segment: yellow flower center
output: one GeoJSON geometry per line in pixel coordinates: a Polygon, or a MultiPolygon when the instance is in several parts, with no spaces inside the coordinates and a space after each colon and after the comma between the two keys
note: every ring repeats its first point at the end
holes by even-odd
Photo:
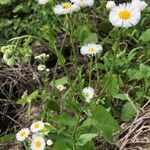
{"type": "Polygon", "coordinates": [[[27,134],[25,133],[27,132],[23,131],[21,133],[20,131],[20,136],[23,137],[27,134]]]}
{"type": "Polygon", "coordinates": [[[37,128],[35,129],[39,128],[39,124],[37,123],[35,123],[34,128],[37,128]]]}
{"type": "Polygon", "coordinates": [[[90,53],[92,53],[96,50],[93,48],[89,48],[88,51],[90,53]]]}
{"type": "Polygon", "coordinates": [[[64,9],[68,9],[71,8],[72,4],[69,2],[65,2],[67,3],[63,3],[63,5],[62,5],[64,9]]]}
{"type": "Polygon", "coordinates": [[[40,148],[42,144],[41,145],[41,141],[36,141],[35,143],[35,147],[38,148],[40,148]]]}
{"type": "Polygon", "coordinates": [[[123,10],[119,12],[119,15],[120,19],[125,20],[130,19],[131,16],[131,12],[127,10],[123,10]]]}

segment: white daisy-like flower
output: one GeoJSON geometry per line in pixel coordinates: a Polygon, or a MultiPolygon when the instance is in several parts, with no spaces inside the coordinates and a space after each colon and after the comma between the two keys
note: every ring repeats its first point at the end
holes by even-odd
{"type": "Polygon", "coordinates": [[[44,128],[44,123],[42,121],[39,121],[32,123],[30,127],[30,130],[34,133],[36,133],[40,131],[44,128]]]}
{"type": "Polygon", "coordinates": [[[24,141],[27,137],[28,139],[29,133],[30,135],[30,130],[28,128],[24,128],[20,130],[16,135],[17,142],[18,141],[24,141]]]}
{"type": "Polygon", "coordinates": [[[98,53],[102,52],[103,49],[101,45],[99,44],[91,43],[86,45],[85,45],[81,47],[80,51],[82,55],[96,55],[98,53]]]}
{"type": "Polygon", "coordinates": [[[54,143],[49,139],[48,141],[47,139],[47,145],[50,146],[54,143]]]}
{"type": "Polygon", "coordinates": [[[92,7],[94,4],[94,0],[72,0],[70,1],[80,6],[81,7],[86,7],[87,6],[92,7]]]}
{"type": "Polygon", "coordinates": [[[47,3],[49,0],[36,0],[39,4],[43,5],[47,3]]]}
{"type": "Polygon", "coordinates": [[[31,150],[44,150],[46,143],[45,145],[45,141],[43,137],[39,136],[35,136],[37,135],[33,136],[33,138],[31,144],[31,150]]]}
{"type": "Polygon", "coordinates": [[[141,13],[138,8],[130,3],[122,3],[124,4],[119,4],[119,5],[111,9],[109,16],[109,21],[111,22],[113,26],[120,27],[124,27],[126,28],[134,26],[138,23],[141,17],[141,13]]]}
{"type": "Polygon", "coordinates": [[[143,11],[148,5],[145,1],[137,0],[132,0],[132,3],[131,4],[136,7],[141,11],[143,11]]]}
{"type": "Polygon", "coordinates": [[[84,97],[86,102],[90,103],[91,99],[94,98],[95,92],[93,88],[91,87],[86,87],[82,90],[82,94],[84,97]]]}
{"type": "Polygon", "coordinates": [[[64,85],[60,84],[56,86],[56,87],[60,92],[66,89],[66,87],[64,85]]]}
{"type": "Polygon", "coordinates": [[[39,70],[37,71],[42,71],[46,70],[46,66],[41,64],[39,64],[37,68],[39,70]]]}
{"type": "Polygon", "coordinates": [[[109,10],[110,10],[115,7],[116,7],[116,5],[114,1],[108,1],[106,5],[106,9],[109,10]]]}
{"type": "Polygon", "coordinates": [[[64,2],[60,4],[59,4],[54,7],[54,13],[58,15],[70,14],[71,13],[79,10],[80,8],[80,6],[78,4],[69,2],[64,2]]]}

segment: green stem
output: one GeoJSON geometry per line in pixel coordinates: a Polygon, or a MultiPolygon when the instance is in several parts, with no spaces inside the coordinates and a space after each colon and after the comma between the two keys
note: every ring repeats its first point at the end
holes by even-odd
{"type": "Polygon", "coordinates": [[[27,112],[28,116],[27,114],[28,117],[29,122],[31,118],[31,102],[29,102],[28,105],[28,110],[27,112]]]}
{"type": "Polygon", "coordinates": [[[76,144],[76,133],[77,133],[80,121],[80,115],[77,116],[77,121],[73,134],[73,138],[74,142],[73,146],[73,150],[76,150],[77,149],[76,144]]]}
{"type": "Polygon", "coordinates": [[[25,141],[23,141],[23,142],[25,149],[25,150],[29,150],[27,145],[25,141]]]}
{"type": "Polygon", "coordinates": [[[89,70],[89,87],[91,84],[91,82],[92,78],[91,80],[92,76],[92,57],[90,57],[89,70]]]}

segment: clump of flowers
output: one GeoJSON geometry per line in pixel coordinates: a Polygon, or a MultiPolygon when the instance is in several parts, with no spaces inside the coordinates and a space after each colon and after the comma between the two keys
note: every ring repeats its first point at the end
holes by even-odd
{"type": "Polygon", "coordinates": [[[31,124],[30,129],[28,128],[24,128],[19,131],[16,135],[16,139],[21,142],[26,141],[30,144],[31,150],[44,150],[44,149],[46,145],[47,142],[47,145],[50,146],[54,143],[50,140],[49,138],[46,143],[45,135],[46,135],[50,132],[49,131],[46,127],[45,129],[45,124],[46,126],[50,126],[50,124],[49,123],[45,123],[41,121],[36,121],[31,124]]]}
{"type": "Polygon", "coordinates": [[[92,55],[96,55],[97,53],[101,53],[103,49],[101,45],[99,44],[92,43],[82,46],[80,51],[82,55],[88,55],[88,56],[92,55]]]}
{"type": "Polygon", "coordinates": [[[94,98],[95,92],[93,88],[91,87],[86,87],[82,90],[82,94],[85,99],[86,102],[89,103],[90,103],[93,98],[94,98]]]}

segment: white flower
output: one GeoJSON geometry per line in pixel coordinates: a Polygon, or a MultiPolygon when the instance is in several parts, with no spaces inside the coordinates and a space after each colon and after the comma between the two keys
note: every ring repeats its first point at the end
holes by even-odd
{"type": "Polygon", "coordinates": [[[36,135],[34,136],[33,137],[31,144],[31,150],[44,150],[46,143],[45,145],[45,141],[43,137],[37,136],[36,135]]]}
{"type": "Polygon", "coordinates": [[[90,102],[93,97],[94,99],[95,92],[93,88],[91,87],[85,87],[82,91],[82,93],[85,99],[85,101],[89,103],[90,102]]]}
{"type": "Polygon", "coordinates": [[[74,3],[73,4],[70,2],[65,2],[60,4],[59,4],[54,7],[54,13],[59,15],[68,14],[79,10],[80,9],[79,5],[78,5],[74,3]]]}
{"type": "Polygon", "coordinates": [[[38,60],[46,59],[50,56],[49,55],[44,53],[43,54],[36,56],[35,55],[35,59],[40,59],[38,60]]]}
{"type": "Polygon", "coordinates": [[[96,44],[92,43],[90,44],[88,44],[81,47],[81,51],[80,49],[82,55],[96,55],[96,54],[101,52],[103,49],[101,45],[100,44],[96,44]]]}
{"type": "Polygon", "coordinates": [[[132,0],[132,5],[136,7],[141,11],[143,11],[148,5],[145,1],[137,0],[132,0]]]}
{"type": "Polygon", "coordinates": [[[109,10],[110,10],[115,7],[116,7],[116,5],[114,1],[108,1],[106,5],[106,9],[109,10]]]}
{"type": "Polygon", "coordinates": [[[48,141],[47,139],[47,145],[50,146],[54,143],[49,139],[48,141]]]}
{"type": "Polygon", "coordinates": [[[39,64],[37,68],[39,72],[40,71],[44,71],[46,68],[46,66],[41,64],[39,64]]]}
{"type": "Polygon", "coordinates": [[[124,27],[126,28],[134,26],[138,23],[141,17],[141,13],[136,6],[135,6],[130,3],[122,3],[124,4],[119,4],[119,5],[111,9],[109,16],[109,20],[112,24],[113,26],[120,27],[124,27]]]}
{"type": "Polygon", "coordinates": [[[72,2],[79,5],[79,6],[83,7],[90,6],[90,7],[94,5],[94,0],[71,0],[71,2],[72,2]]]}
{"type": "Polygon", "coordinates": [[[30,128],[33,133],[36,133],[40,131],[44,128],[44,123],[42,121],[38,121],[33,123],[32,124],[30,128]]]}
{"type": "Polygon", "coordinates": [[[56,88],[60,91],[62,91],[66,89],[66,87],[61,84],[57,85],[56,88]]]}
{"type": "Polygon", "coordinates": [[[38,3],[42,5],[47,3],[49,0],[37,0],[38,3]]]}
{"type": "Polygon", "coordinates": [[[24,128],[20,130],[16,135],[17,142],[18,141],[24,141],[27,137],[28,139],[29,133],[30,135],[30,130],[28,128],[24,128]]]}

